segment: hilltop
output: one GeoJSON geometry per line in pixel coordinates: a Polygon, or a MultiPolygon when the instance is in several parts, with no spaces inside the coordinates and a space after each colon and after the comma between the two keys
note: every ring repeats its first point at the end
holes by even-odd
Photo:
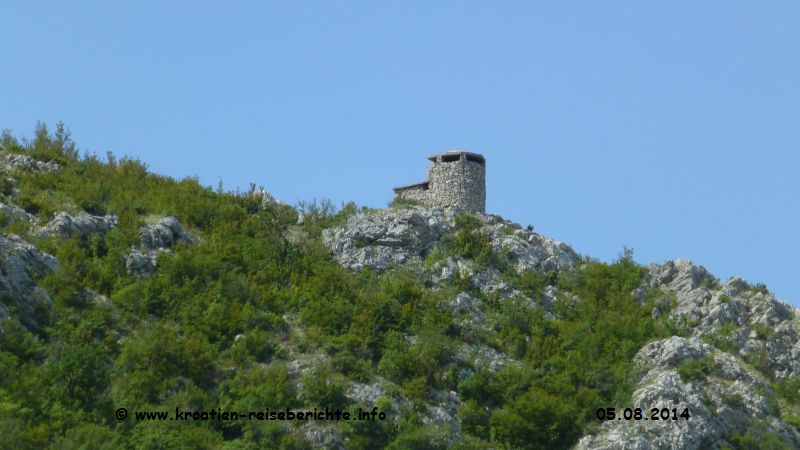
{"type": "Polygon", "coordinates": [[[6,446],[17,448],[455,448],[800,448],[800,320],[797,309],[779,301],[766,287],[737,278],[719,280],[702,267],[685,260],[640,266],[627,249],[610,265],[581,254],[570,247],[496,215],[429,208],[398,202],[384,210],[320,202],[285,205],[254,185],[246,192],[225,192],[202,186],[196,178],[178,180],[149,172],[145,164],[134,159],[80,154],[61,125],[52,134],[42,125],[30,143],[5,134],[0,139],[0,291],[0,433],[6,446]],[[324,407],[384,412],[385,421],[136,420],[136,411],[306,411],[324,407]],[[120,419],[120,407],[131,413],[120,419]]]}

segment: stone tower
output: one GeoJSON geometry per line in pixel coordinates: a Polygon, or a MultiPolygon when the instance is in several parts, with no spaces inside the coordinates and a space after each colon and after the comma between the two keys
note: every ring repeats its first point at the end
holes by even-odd
{"type": "Polygon", "coordinates": [[[430,207],[450,208],[475,212],[485,213],[485,158],[480,154],[463,151],[449,151],[428,157],[434,163],[428,167],[428,181],[393,188],[397,197],[401,199],[413,200],[430,207]]]}

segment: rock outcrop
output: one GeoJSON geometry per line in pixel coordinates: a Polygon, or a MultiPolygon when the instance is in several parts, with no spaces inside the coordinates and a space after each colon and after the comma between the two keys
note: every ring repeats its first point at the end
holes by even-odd
{"type": "Polygon", "coordinates": [[[132,275],[144,276],[148,275],[154,271],[156,266],[158,253],[168,251],[181,242],[189,244],[194,242],[194,238],[184,230],[178,219],[172,216],[168,216],[155,223],[144,226],[139,229],[139,241],[125,257],[126,268],[132,275]]]}
{"type": "Polygon", "coordinates": [[[0,203],[0,221],[3,221],[0,225],[5,226],[9,224],[14,221],[22,221],[29,222],[34,218],[21,208],[15,205],[0,203]]]}
{"type": "MultiPolygon", "coordinates": [[[[427,256],[441,237],[455,229],[454,213],[448,210],[414,207],[405,209],[360,213],[349,218],[345,226],[324,230],[323,243],[341,265],[353,270],[368,268],[379,271],[385,270],[392,266],[419,263],[427,256]]],[[[483,222],[479,231],[486,233],[494,250],[508,254],[518,273],[527,270],[558,270],[567,268],[579,259],[578,254],[568,246],[492,215],[475,214],[483,222]]],[[[459,263],[455,261],[447,266],[459,263]]]]}
{"type": "Polygon", "coordinates": [[[23,325],[34,328],[38,327],[36,316],[37,310],[50,304],[50,298],[44,290],[36,285],[35,277],[41,276],[57,268],[57,262],[54,257],[40,251],[30,243],[15,235],[6,235],[0,234],[0,319],[5,319],[14,314],[23,325]]]}
{"type": "Polygon", "coordinates": [[[444,211],[419,208],[400,209],[356,214],[349,218],[344,227],[323,230],[323,244],[331,251],[338,262],[345,267],[355,270],[366,268],[382,271],[392,266],[415,262],[419,263],[432,248],[435,243],[451,226],[452,216],[446,216],[444,211]]]}
{"type": "Polygon", "coordinates": [[[53,161],[43,162],[26,155],[6,153],[4,154],[0,154],[0,171],[8,172],[16,170],[21,170],[33,172],[43,172],[59,170],[61,167],[58,163],[53,161]]]}
{"type": "Polygon", "coordinates": [[[670,320],[685,327],[691,335],[713,344],[723,350],[737,355],[754,364],[759,369],[778,380],[800,375],[800,323],[794,309],[790,305],[780,302],[764,287],[753,287],[740,278],[735,277],[722,284],[704,268],[685,260],[678,260],[647,266],[651,275],[649,282],[639,289],[656,288],[675,298],[675,304],[670,311],[670,320]]]}
{"type": "Polygon", "coordinates": [[[739,278],[732,278],[723,284],[704,268],[685,260],[677,260],[648,266],[650,277],[635,293],[641,299],[648,289],[656,289],[668,297],[664,310],[668,319],[689,338],[675,336],[650,343],[638,352],[635,361],[642,373],[628,407],[689,409],[691,420],[665,421],[644,421],[614,420],[604,423],[600,433],[582,438],[578,448],[593,449],[718,449],[729,444],[732,435],[743,432],[755,424],[780,439],[788,448],[800,448],[800,433],[792,426],[784,422],[767,379],[781,380],[800,375],[800,337],[795,309],[779,301],[763,287],[754,287],[739,278]]]}
{"type": "Polygon", "coordinates": [[[742,433],[753,423],[761,423],[765,430],[775,434],[790,448],[800,448],[800,433],[793,427],[780,420],[769,384],[761,377],[744,368],[736,358],[694,338],[670,337],[647,345],[638,352],[635,361],[643,374],[637,384],[637,388],[628,405],[618,405],[618,419],[604,421],[599,434],[584,437],[578,444],[578,449],[617,449],[622,448],[646,450],[667,449],[718,449],[729,443],[727,439],[736,432],[742,433]],[[642,420],[629,420],[624,417],[625,407],[642,409],[642,420]],[[651,408],[670,410],[669,419],[664,421],[659,413],[654,421],[651,408]],[[689,419],[677,416],[685,409],[689,412],[689,419]],[[692,372],[689,368],[693,365],[704,369],[692,372]],[[678,414],[672,413],[673,407],[678,414]]]}
{"type": "Polygon", "coordinates": [[[40,237],[56,236],[60,238],[68,238],[77,233],[80,237],[84,238],[94,233],[104,233],[115,227],[118,220],[117,216],[112,215],[96,216],[83,212],[76,216],[72,216],[66,212],[63,211],[56,214],[54,218],[47,223],[38,233],[40,237]]]}

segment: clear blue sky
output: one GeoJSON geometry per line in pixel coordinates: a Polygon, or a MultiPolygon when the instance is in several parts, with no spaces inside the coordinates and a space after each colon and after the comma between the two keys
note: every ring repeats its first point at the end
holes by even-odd
{"type": "Polygon", "coordinates": [[[80,148],[101,154],[109,150],[141,158],[154,171],[177,177],[198,176],[205,185],[246,188],[252,180],[287,202],[321,197],[381,208],[390,200],[393,186],[424,179],[427,154],[457,148],[483,153],[487,159],[487,209],[572,245],[579,252],[609,261],[626,245],[635,249],[635,259],[643,263],[683,257],[704,265],[722,279],[735,274],[766,284],[782,299],[800,305],[798,216],[800,127],[800,3],[727,1],[617,2],[347,2],[76,2],[6,1],[0,7],[0,126],[19,136],[30,136],[36,121],[66,122],[80,148]]]}

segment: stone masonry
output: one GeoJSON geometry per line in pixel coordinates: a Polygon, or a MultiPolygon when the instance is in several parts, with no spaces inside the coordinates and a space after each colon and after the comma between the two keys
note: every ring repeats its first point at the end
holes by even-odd
{"type": "Polygon", "coordinates": [[[397,198],[415,201],[429,207],[449,208],[474,212],[485,213],[485,158],[480,154],[463,151],[450,151],[428,157],[434,163],[428,167],[428,181],[393,188],[397,198]]]}

